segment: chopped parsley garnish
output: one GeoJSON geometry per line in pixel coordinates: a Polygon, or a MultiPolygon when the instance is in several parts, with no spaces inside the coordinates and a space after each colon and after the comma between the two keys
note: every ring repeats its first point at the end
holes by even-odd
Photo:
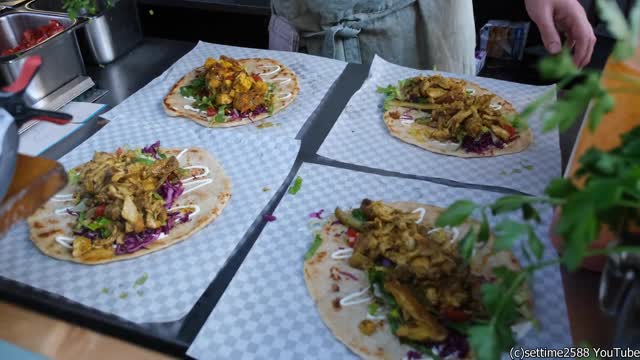
{"type": "Polygon", "coordinates": [[[294,184],[289,188],[288,193],[292,195],[293,195],[297,194],[300,190],[302,185],[302,178],[299,176],[298,175],[294,181],[294,184]]]}
{"type": "Polygon", "coordinates": [[[357,208],[351,211],[352,215],[356,220],[363,222],[366,222],[367,220],[366,216],[365,215],[361,209],[357,208]]]}
{"type": "Polygon", "coordinates": [[[214,118],[214,121],[218,123],[224,123],[225,121],[225,110],[227,106],[228,105],[222,105],[217,109],[217,113],[214,118]]]}
{"type": "Polygon", "coordinates": [[[204,76],[199,76],[194,78],[190,84],[180,88],[180,92],[183,97],[190,97],[197,98],[198,94],[206,90],[206,84],[204,76]]]}
{"type": "Polygon", "coordinates": [[[103,288],[102,288],[101,292],[105,294],[108,294],[109,293],[109,289],[105,287],[103,288]]]}
{"type": "Polygon", "coordinates": [[[373,316],[375,316],[378,310],[379,306],[375,303],[372,303],[368,305],[368,313],[373,316]]]}
{"type": "Polygon", "coordinates": [[[73,169],[68,172],[68,174],[69,182],[73,185],[74,185],[78,184],[79,180],[79,173],[74,169],[73,169]]]}
{"type": "Polygon", "coordinates": [[[304,257],[305,260],[309,260],[315,253],[320,246],[322,242],[322,239],[320,235],[316,234],[314,241],[311,246],[306,253],[304,257]]]}
{"type": "Polygon", "coordinates": [[[124,292],[120,294],[119,297],[120,299],[124,299],[128,298],[128,293],[126,292],[124,292]]]}
{"type": "Polygon", "coordinates": [[[145,272],[142,276],[137,279],[134,284],[134,287],[141,286],[148,280],[148,274],[145,272]]]}

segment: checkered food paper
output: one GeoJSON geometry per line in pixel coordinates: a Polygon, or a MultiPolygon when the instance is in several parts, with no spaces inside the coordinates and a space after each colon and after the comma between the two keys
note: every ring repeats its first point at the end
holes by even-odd
{"type": "MultiPolygon", "coordinates": [[[[324,325],[306,288],[303,273],[303,257],[314,239],[309,226],[309,214],[323,209],[327,215],[337,206],[345,208],[358,206],[363,198],[388,201],[414,201],[444,207],[459,199],[472,199],[477,202],[488,203],[500,196],[495,193],[444,186],[417,180],[388,177],[311,164],[303,164],[298,174],[303,180],[301,190],[295,195],[286,194],[274,213],[278,220],[268,224],[258,239],[188,351],[189,356],[200,359],[339,359],[356,358],[324,325]]],[[[540,325],[539,333],[532,329],[522,341],[524,347],[561,348],[572,344],[559,268],[549,267],[536,274],[531,284],[534,292],[535,313],[540,325]]],[[[546,257],[557,256],[546,236],[549,224],[546,220],[536,230],[547,248],[546,257]]],[[[542,215],[549,221],[551,210],[542,215]]],[[[525,258],[517,254],[522,263],[525,258]]]]}
{"type": "MultiPolygon", "coordinates": [[[[540,114],[534,115],[528,123],[534,134],[533,144],[526,150],[520,153],[495,157],[468,159],[432,153],[391,136],[383,120],[383,109],[384,95],[376,92],[377,87],[396,86],[399,80],[419,75],[434,74],[430,71],[421,71],[394,65],[376,56],[373,62],[368,79],[361,88],[351,99],[320,148],[317,154],[339,161],[402,173],[451,180],[463,183],[497,186],[513,189],[531,194],[541,194],[550,180],[561,175],[561,157],[558,132],[542,133],[542,123],[540,114]]],[[[474,82],[504,98],[520,111],[528,104],[549,90],[553,91],[553,86],[532,86],[478,77],[470,77],[444,73],[439,73],[445,76],[459,77],[474,82]]]]}
{"type": "Polygon", "coordinates": [[[26,223],[17,224],[0,241],[0,276],[44,290],[107,313],[111,313],[130,321],[139,323],[173,321],[185,316],[213,279],[268,203],[291,169],[299,148],[299,141],[284,138],[274,139],[254,135],[214,137],[206,137],[191,130],[165,132],[154,129],[131,128],[114,123],[108,125],[93,137],[60,160],[68,169],[91,159],[94,151],[113,151],[119,146],[138,147],[160,140],[163,147],[184,147],[195,146],[206,148],[221,164],[232,183],[232,197],[219,217],[211,224],[184,241],[165,249],[138,258],[101,265],[84,265],[60,261],[44,255],[30,242],[26,223]]]}
{"type": "Polygon", "coordinates": [[[197,46],[153,81],[107,113],[102,116],[110,120],[125,122],[137,121],[149,126],[164,126],[164,123],[170,123],[172,127],[188,128],[205,133],[264,133],[294,138],[318,106],[326,94],[345,68],[346,63],[331,59],[291,52],[243,48],[199,42],[197,46]],[[271,58],[279,61],[294,71],[298,77],[300,92],[297,98],[286,108],[263,121],[253,124],[229,128],[206,128],[186,118],[167,116],[163,109],[161,102],[174,85],[178,81],[187,73],[198,67],[202,66],[207,57],[219,58],[222,54],[236,58],[249,58],[256,57],[271,58]],[[259,127],[257,125],[271,123],[269,127],[259,127]]]}

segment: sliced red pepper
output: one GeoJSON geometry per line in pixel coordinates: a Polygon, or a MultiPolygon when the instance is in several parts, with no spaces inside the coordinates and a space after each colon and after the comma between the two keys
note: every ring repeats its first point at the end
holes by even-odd
{"type": "Polygon", "coordinates": [[[513,138],[515,136],[516,132],[516,130],[511,125],[505,124],[503,126],[505,130],[509,133],[510,138],[513,138]]]}
{"type": "Polygon", "coordinates": [[[207,116],[212,116],[216,115],[217,111],[215,108],[208,108],[207,111],[207,116]]]}
{"type": "Polygon", "coordinates": [[[252,78],[257,82],[261,82],[262,80],[262,78],[257,74],[252,74],[252,78]]]}
{"type": "Polygon", "coordinates": [[[353,248],[354,247],[357,240],[359,234],[355,229],[351,228],[350,227],[347,231],[347,238],[348,236],[347,243],[348,245],[353,248]]]}
{"type": "Polygon", "coordinates": [[[118,147],[116,153],[119,158],[122,155],[123,151],[124,150],[120,147],[118,147]]]}
{"type": "Polygon", "coordinates": [[[446,309],[442,311],[442,316],[446,319],[453,322],[463,322],[469,320],[471,316],[467,313],[463,311],[454,309],[446,309]]]}
{"type": "Polygon", "coordinates": [[[104,216],[106,206],[104,205],[100,205],[95,208],[95,216],[97,217],[104,216]]]}

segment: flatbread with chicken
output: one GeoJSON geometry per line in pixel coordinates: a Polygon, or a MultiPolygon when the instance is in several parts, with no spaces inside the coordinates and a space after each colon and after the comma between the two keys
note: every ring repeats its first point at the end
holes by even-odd
{"type": "Polygon", "coordinates": [[[275,114],[290,105],[299,94],[299,86],[296,74],[290,69],[276,60],[263,58],[235,59],[221,55],[219,61],[209,57],[203,66],[199,67],[188,73],[176,83],[163,100],[163,108],[168,115],[188,118],[206,127],[232,127],[256,123],[275,114]]]}
{"type": "Polygon", "coordinates": [[[526,149],[533,141],[533,133],[523,125],[512,123],[508,118],[518,113],[507,100],[471,82],[436,75],[415,77],[400,81],[397,86],[377,89],[386,95],[385,104],[384,121],[391,135],[401,140],[435,153],[467,158],[496,156],[520,152],[526,149]]]}
{"type": "MultiPolygon", "coordinates": [[[[492,252],[493,239],[476,248],[472,259],[467,265],[459,255],[458,242],[475,223],[466,223],[454,229],[434,227],[435,220],[443,209],[428,205],[406,202],[386,204],[365,199],[359,208],[351,210],[336,209],[335,215],[328,218],[317,234],[314,244],[305,258],[304,273],[306,285],[326,326],[332,331],[333,335],[355,353],[365,359],[417,359],[436,354],[442,358],[469,359],[474,357],[464,334],[456,330],[455,324],[483,319],[486,313],[481,300],[480,284],[496,280],[492,270],[502,266],[516,271],[521,267],[511,252],[492,252]]],[[[519,291],[519,318],[512,328],[517,333],[526,332],[531,325],[532,296],[526,284],[519,291]]]]}
{"type": "Polygon", "coordinates": [[[96,152],[91,160],[69,171],[69,185],[51,199],[28,220],[31,240],[44,254],[62,260],[86,264],[99,264],[139,257],[168,247],[186,239],[216,219],[223,210],[231,196],[231,182],[220,165],[211,154],[202,148],[172,149],[161,148],[159,142],[140,149],[119,149],[115,152],[96,152]]]}

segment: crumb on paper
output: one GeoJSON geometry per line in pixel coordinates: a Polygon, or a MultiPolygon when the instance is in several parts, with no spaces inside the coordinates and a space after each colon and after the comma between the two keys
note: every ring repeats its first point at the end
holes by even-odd
{"type": "Polygon", "coordinates": [[[145,293],[141,290],[137,290],[137,292],[136,292],[138,296],[142,297],[144,294],[145,293]]]}
{"type": "Polygon", "coordinates": [[[272,188],[266,186],[262,188],[262,191],[265,192],[269,192],[271,189],[272,188]]]}
{"type": "Polygon", "coordinates": [[[133,287],[142,286],[148,279],[148,275],[146,272],[136,280],[133,286],[133,287]]]}

